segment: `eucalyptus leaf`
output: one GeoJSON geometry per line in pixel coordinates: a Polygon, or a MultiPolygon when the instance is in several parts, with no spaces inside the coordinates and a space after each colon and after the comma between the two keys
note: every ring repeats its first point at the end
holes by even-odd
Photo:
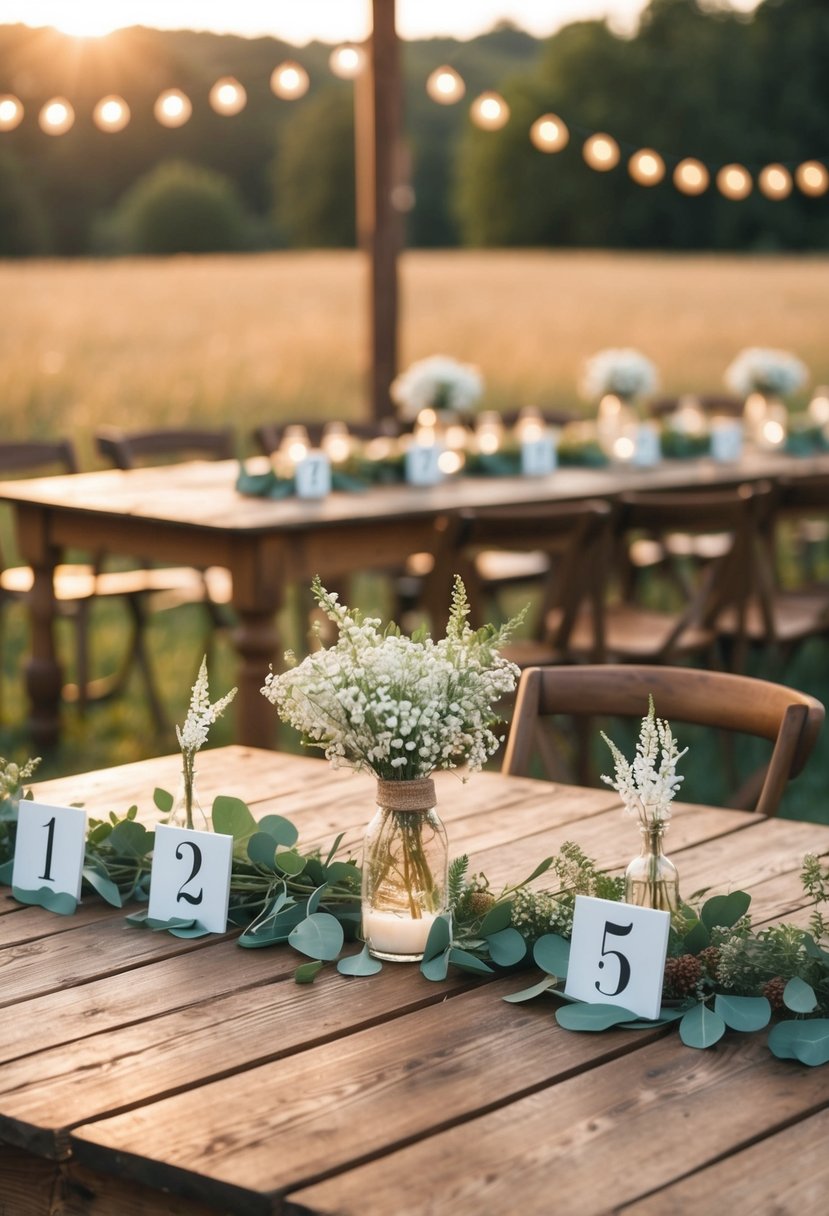
{"type": "Polygon", "coordinates": [[[509,1003],[521,1003],[532,999],[548,991],[557,981],[556,977],[552,975],[547,975],[542,980],[528,988],[523,989],[518,992],[506,995],[502,999],[509,1003]]]}
{"type": "Polygon", "coordinates": [[[458,947],[450,947],[448,959],[449,963],[466,971],[482,974],[493,974],[492,968],[482,960],[470,952],[458,947]]]}
{"type": "Polygon", "coordinates": [[[169,931],[173,929],[187,929],[195,927],[197,923],[194,918],[172,918],[168,919],[150,918],[146,910],[127,915],[125,919],[131,925],[145,928],[155,931],[169,931]]]}
{"type": "Polygon", "coordinates": [[[291,821],[279,815],[272,814],[263,817],[258,823],[259,831],[272,837],[275,843],[287,848],[292,848],[299,838],[299,831],[291,821]]]}
{"type": "Polygon", "coordinates": [[[770,1030],[768,1041],[769,1048],[776,1057],[783,1059],[791,1058],[813,1067],[829,1063],[829,1019],[823,1018],[781,1021],[770,1030]]]}
{"type": "Polygon", "coordinates": [[[220,795],[214,799],[211,814],[214,832],[232,836],[235,843],[246,841],[258,830],[258,826],[248,807],[242,800],[232,796],[220,795]]]}
{"type": "Polygon", "coordinates": [[[367,945],[357,954],[342,958],[337,962],[337,969],[339,973],[349,976],[367,976],[375,974],[382,969],[382,962],[371,955],[367,945]]]}
{"type": "Polygon", "coordinates": [[[698,954],[710,944],[710,935],[708,929],[701,921],[697,921],[685,936],[684,941],[685,950],[689,953],[694,954],[698,954]]]}
{"type": "Polygon", "coordinates": [[[326,878],[329,884],[338,883],[350,883],[359,889],[361,878],[361,869],[353,863],[342,861],[334,861],[325,865],[326,878]]]}
{"type": "Polygon", "coordinates": [[[714,1010],[731,1029],[742,1032],[753,1032],[764,1028],[771,1019],[771,1005],[765,997],[749,997],[718,994],[715,998],[714,1010]]]}
{"type": "Polygon", "coordinates": [[[254,864],[271,870],[275,870],[275,854],[277,843],[273,836],[263,831],[256,831],[247,842],[247,851],[250,861],[254,864]]]}
{"type": "Polygon", "coordinates": [[[327,884],[323,884],[317,887],[309,897],[307,901],[307,912],[309,915],[318,911],[320,903],[324,894],[327,889],[327,884]]]}
{"type": "Polygon", "coordinates": [[[125,819],[118,822],[113,828],[106,843],[119,855],[139,859],[146,857],[152,851],[154,844],[154,832],[150,831],[142,824],[129,819],[125,819]]]}
{"type": "Polygon", "coordinates": [[[172,809],[174,802],[174,797],[172,793],[160,787],[155,787],[153,795],[153,801],[156,807],[164,814],[168,814],[172,809]]]}
{"type": "Polygon", "coordinates": [[[712,897],[703,904],[700,914],[701,921],[709,930],[715,927],[731,928],[747,911],[751,902],[751,897],[747,892],[736,891],[726,895],[717,895],[712,897]]]}
{"type": "Polygon", "coordinates": [[[290,933],[288,941],[298,951],[315,959],[326,961],[335,959],[342,949],[344,942],[343,928],[336,918],[327,913],[317,912],[305,917],[290,933]]]}
{"type": "Polygon", "coordinates": [[[292,849],[287,851],[277,852],[275,856],[275,864],[278,870],[290,877],[296,877],[302,873],[306,868],[306,860],[292,849]]]}
{"type": "Polygon", "coordinates": [[[638,1020],[638,1014],[619,1006],[604,1004],[571,1003],[556,1010],[556,1020],[564,1029],[588,1032],[600,1032],[613,1026],[638,1020]]]}
{"type": "Polygon", "coordinates": [[[482,921],[480,929],[480,936],[486,937],[505,929],[510,925],[513,903],[512,899],[494,904],[487,912],[482,921]]]}
{"type": "Polygon", "coordinates": [[[47,887],[42,887],[36,890],[27,890],[13,885],[12,892],[15,899],[24,904],[40,906],[51,912],[61,915],[73,915],[77,908],[79,902],[68,892],[57,892],[47,887]]]}
{"type": "Polygon", "coordinates": [[[516,887],[525,886],[548,870],[554,861],[552,856],[541,861],[528,877],[524,879],[522,883],[514,884],[516,887]]]}
{"type": "Polygon", "coordinates": [[[679,1028],[680,1037],[686,1046],[702,1049],[710,1047],[720,1039],[725,1032],[726,1024],[720,1015],[708,1009],[706,1005],[701,1002],[684,1014],[680,1021],[679,1028]]]}
{"type": "MultiPolygon", "coordinates": [[[[829,951],[824,950],[815,940],[813,936],[809,933],[803,933],[803,943],[805,951],[808,956],[825,962],[829,962],[829,951]]],[[[0,874],[2,874],[2,867],[0,867],[0,874]]]]}
{"type": "Polygon", "coordinates": [[[13,870],[13,858],[0,865],[0,883],[7,885],[11,885],[13,870]]]}
{"type": "Polygon", "coordinates": [[[507,927],[488,936],[487,941],[491,958],[497,965],[505,967],[513,966],[521,962],[525,958],[527,951],[527,944],[518,930],[513,927],[507,927]]]}
{"type": "Polygon", "coordinates": [[[661,1006],[658,1018],[652,1019],[638,1018],[635,1022],[625,1023],[625,1029],[650,1029],[676,1021],[680,1020],[686,1012],[685,1008],[676,1008],[661,1006]]]}
{"type": "Polygon", "coordinates": [[[549,974],[562,978],[566,978],[569,963],[570,943],[558,934],[547,934],[538,939],[535,943],[533,949],[533,957],[536,965],[549,974]]]}
{"type": "Polygon", "coordinates": [[[121,895],[117,886],[109,877],[102,873],[95,867],[85,866],[82,871],[83,877],[106,902],[115,907],[121,907],[123,903],[121,895]]]}
{"type": "Polygon", "coordinates": [[[445,951],[451,944],[451,922],[447,916],[441,915],[435,918],[430,929],[424,949],[423,959],[424,963],[445,951]]]}
{"type": "Polygon", "coordinates": [[[295,969],[294,976],[295,982],[298,984],[312,983],[324,965],[322,961],[315,961],[302,964],[295,969]]]}
{"type": "Polygon", "coordinates": [[[806,1014],[813,1012],[817,1005],[817,1000],[813,987],[799,977],[794,976],[786,983],[783,993],[783,1001],[786,1007],[793,1012],[806,1014]]]}
{"type": "Polygon", "coordinates": [[[191,926],[177,927],[170,927],[169,931],[173,936],[184,939],[196,938],[208,935],[211,932],[196,920],[191,926]]]}
{"type": "Polygon", "coordinates": [[[331,864],[338,850],[346,833],[342,832],[337,835],[337,836],[331,846],[323,864],[327,867],[331,864]]]}
{"type": "Polygon", "coordinates": [[[448,947],[426,959],[425,954],[420,966],[421,973],[430,981],[442,981],[446,979],[448,974],[450,947],[448,947]]]}

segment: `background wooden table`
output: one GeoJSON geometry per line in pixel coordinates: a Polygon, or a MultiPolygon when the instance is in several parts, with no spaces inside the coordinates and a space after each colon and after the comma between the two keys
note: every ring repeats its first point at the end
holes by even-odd
{"type": "Polygon", "coordinates": [[[653,468],[564,468],[544,478],[459,478],[431,488],[383,487],[360,493],[335,493],[320,501],[272,500],[241,496],[236,490],[237,462],[201,462],[126,471],[117,470],[0,483],[0,498],[14,504],[22,556],[36,571],[31,603],[32,653],[27,668],[31,734],[41,747],[50,747],[58,738],[61,679],[54,642],[53,570],[65,550],[78,548],[122,556],[149,556],[161,562],[225,566],[232,576],[238,696],[234,707],[237,741],[254,746],[272,746],[275,728],[272,716],[262,713],[260,690],[271,663],[279,661],[280,649],[274,623],[287,583],[308,584],[315,573],[329,580],[369,569],[394,568],[408,554],[432,548],[433,522],[440,513],[472,507],[611,497],[628,490],[714,486],[783,475],[794,476],[829,470],[829,456],[797,458],[774,453],[749,453],[737,465],[717,464],[710,460],[666,461],[653,468]]]}
{"type": "MultiPolygon", "coordinates": [[[[704,1053],[682,1046],[674,1029],[571,1034],[555,1025],[553,998],[513,1007],[499,998],[528,984],[525,974],[482,981],[456,972],[444,983],[429,983],[414,966],[387,964],[378,976],[351,980],[326,967],[312,986],[297,986],[291,977],[300,957],[288,947],[240,950],[230,934],[187,941],[126,926],[122,913],[91,898],[67,919],[2,898],[0,906],[0,1206],[5,1216],[197,1216],[289,1212],[384,1216],[501,1213],[586,1215],[618,1210],[647,1214],[721,1210],[823,1214],[829,1181],[827,1072],[772,1058],[761,1035],[731,1035],[704,1053]]],[[[462,786],[452,774],[440,774],[437,793],[454,855],[467,851],[496,887],[521,877],[569,838],[605,866],[622,867],[638,847],[638,834],[610,788],[596,791],[481,773],[462,786]]],[[[669,844],[686,895],[703,886],[751,891],[754,922],[809,919],[797,873],[806,851],[829,852],[829,829],[818,825],[759,819],[746,813],[682,806],[672,820],[669,844]]],[[[340,830],[356,845],[373,810],[373,781],[333,771],[323,762],[230,746],[200,753],[201,793],[235,793],[259,815],[276,811],[300,827],[300,846],[329,844],[340,830]]],[[[142,818],[152,818],[152,789],[173,786],[181,760],[174,756],[40,785],[38,796],[54,802],[83,801],[94,816],[138,803],[142,818]]]]}

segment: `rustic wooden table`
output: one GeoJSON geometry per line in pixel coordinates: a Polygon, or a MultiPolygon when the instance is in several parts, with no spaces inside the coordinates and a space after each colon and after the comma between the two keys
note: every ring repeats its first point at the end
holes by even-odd
{"type": "Polygon", "coordinates": [[[150,555],[158,561],[226,566],[232,576],[238,696],[234,707],[237,741],[254,746],[272,746],[275,729],[273,716],[263,713],[260,692],[265,675],[280,653],[274,622],[287,583],[308,583],[317,572],[329,580],[365,570],[393,567],[405,556],[431,547],[433,523],[439,514],[470,507],[611,497],[626,490],[714,486],[761,478],[829,471],[829,455],[804,459],[754,452],[735,465],[717,464],[710,460],[666,461],[654,468],[562,469],[542,478],[460,478],[431,488],[383,487],[360,493],[334,493],[322,501],[270,500],[242,496],[236,490],[237,462],[202,462],[127,471],[116,470],[0,483],[0,499],[14,504],[21,553],[36,573],[31,602],[32,652],[27,668],[31,734],[40,747],[50,747],[58,737],[61,676],[55,652],[53,570],[65,550],[77,548],[135,557],[150,555]]]}
{"type": "MultiPolygon", "coordinates": [[[[432,984],[414,966],[387,964],[378,976],[351,980],[327,967],[310,987],[291,979],[299,957],[288,946],[241,950],[231,934],[187,941],[126,926],[122,912],[91,899],[66,919],[2,898],[0,907],[0,1209],[4,1216],[254,1216],[279,1212],[374,1216],[635,1213],[639,1216],[720,1211],[823,1215],[829,1183],[827,1071],[772,1058],[761,1034],[728,1036],[707,1052],[683,1047],[674,1028],[573,1035],[556,1026],[552,997],[517,1006],[499,999],[529,982],[523,975],[481,981],[459,973],[432,984]]],[[[496,886],[519,878],[570,838],[608,867],[621,867],[636,849],[636,832],[611,789],[591,790],[481,773],[464,785],[441,773],[437,793],[455,856],[465,851],[496,886]]],[[[756,922],[809,919],[797,873],[806,851],[829,852],[829,828],[684,805],[672,820],[670,847],[686,894],[703,887],[749,890],[756,922]]],[[[355,844],[373,809],[373,784],[369,778],[332,772],[325,763],[233,746],[200,754],[201,793],[236,793],[259,814],[276,812],[294,819],[305,843],[329,844],[340,830],[355,844]]],[[[42,784],[36,791],[44,801],[83,801],[93,815],[137,805],[149,818],[155,785],[171,787],[181,762],[174,756],[42,784]]]]}

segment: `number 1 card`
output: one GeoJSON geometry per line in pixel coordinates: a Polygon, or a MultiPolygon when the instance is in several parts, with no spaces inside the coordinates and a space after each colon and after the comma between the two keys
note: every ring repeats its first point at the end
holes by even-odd
{"type": "Polygon", "coordinates": [[[22,798],[19,807],[12,880],[13,887],[25,892],[36,892],[45,887],[52,892],[67,894],[80,901],[86,837],[86,811],[77,807],[53,806],[22,798]]]}
{"type": "Polygon", "coordinates": [[[648,1019],[656,1019],[659,1015],[665,962],[670,924],[670,912],[578,895],[576,900],[565,994],[585,1002],[617,1005],[648,1019]]]}

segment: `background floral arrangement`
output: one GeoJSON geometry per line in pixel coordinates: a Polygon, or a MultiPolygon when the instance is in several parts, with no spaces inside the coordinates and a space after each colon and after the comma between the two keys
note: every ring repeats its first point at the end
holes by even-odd
{"type": "Polygon", "coordinates": [[[739,396],[747,396],[751,391],[784,396],[796,391],[808,381],[808,371],[803,362],[789,352],[767,348],[751,347],[741,351],[727,368],[724,377],[726,385],[739,396]]]}
{"type": "Polygon", "coordinates": [[[414,421],[422,409],[431,408],[437,411],[448,411],[464,415],[473,409],[482,395],[484,384],[481,374],[475,366],[462,363],[448,356],[434,355],[415,362],[395,378],[390,387],[390,394],[397,407],[402,421],[414,421]]]}
{"type": "Polygon", "coordinates": [[[598,352],[586,361],[582,374],[581,391],[588,400],[597,400],[608,393],[626,400],[650,394],[658,387],[659,379],[655,365],[637,350],[630,348],[610,348],[598,352]]]}

